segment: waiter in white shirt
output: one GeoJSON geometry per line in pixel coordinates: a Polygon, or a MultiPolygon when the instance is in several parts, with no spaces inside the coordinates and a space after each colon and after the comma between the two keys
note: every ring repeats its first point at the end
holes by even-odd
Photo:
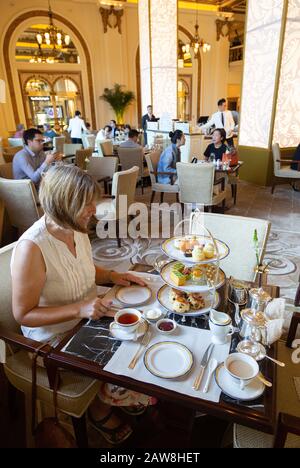
{"type": "Polygon", "coordinates": [[[229,146],[234,146],[233,139],[233,132],[235,125],[233,117],[231,111],[227,111],[227,102],[225,98],[218,100],[218,105],[219,111],[213,114],[206,124],[205,124],[200,127],[202,131],[208,129],[214,125],[216,129],[220,128],[224,128],[226,132],[226,140],[229,146]]]}
{"type": "Polygon", "coordinates": [[[69,123],[68,132],[71,133],[71,140],[73,144],[82,144],[82,131],[87,132],[87,129],[84,122],[80,117],[81,115],[80,111],[75,111],[75,117],[71,119],[69,123]]]}

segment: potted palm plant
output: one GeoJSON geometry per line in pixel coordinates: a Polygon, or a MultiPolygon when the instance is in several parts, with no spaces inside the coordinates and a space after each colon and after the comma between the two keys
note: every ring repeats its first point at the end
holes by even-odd
{"type": "Polygon", "coordinates": [[[105,87],[103,95],[100,98],[110,104],[116,115],[117,124],[124,124],[124,114],[127,107],[135,100],[135,96],[133,92],[128,90],[126,91],[123,90],[124,86],[119,84],[114,84],[114,87],[111,89],[105,87]]]}

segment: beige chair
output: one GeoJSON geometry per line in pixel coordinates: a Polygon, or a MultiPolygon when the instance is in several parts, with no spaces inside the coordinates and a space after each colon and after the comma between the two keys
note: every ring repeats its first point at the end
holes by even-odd
{"type": "Polygon", "coordinates": [[[53,137],[53,147],[54,151],[62,153],[64,152],[65,137],[63,136],[53,137]]]}
{"type": "Polygon", "coordinates": [[[65,142],[63,152],[65,156],[64,155],[64,160],[69,163],[74,163],[75,161],[76,150],[80,150],[83,148],[82,144],[78,144],[66,143],[65,142]]]}
{"type": "Polygon", "coordinates": [[[112,194],[110,198],[105,198],[97,205],[96,218],[103,223],[113,222],[116,223],[116,236],[119,248],[121,247],[121,243],[119,235],[119,224],[121,220],[127,220],[130,213],[130,206],[134,203],[136,187],[139,171],[139,167],[134,167],[129,170],[115,173],[113,177],[112,188],[112,194]],[[127,208],[126,212],[122,211],[122,206],[120,203],[120,196],[125,195],[127,196],[127,208]]]}
{"type": "Polygon", "coordinates": [[[102,152],[101,140],[96,140],[96,151],[98,152],[98,156],[100,157],[104,157],[103,150],[102,152]]]}
{"type": "Polygon", "coordinates": [[[63,152],[65,155],[66,156],[74,156],[75,159],[76,150],[80,150],[83,148],[82,145],[83,144],[77,144],[67,143],[67,144],[65,143],[63,148],[63,152]]]}
{"type": "Polygon", "coordinates": [[[152,189],[152,193],[150,202],[151,204],[154,202],[155,194],[160,192],[160,200],[162,204],[165,193],[175,193],[178,201],[178,195],[179,189],[178,185],[174,183],[177,176],[173,173],[167,173],[170,175],[172,183],[170,184],[162,184],[157,182],[157,176],[162,173],[157,173],[157,167],[160,159],[161,151],[154,151],[149,154],[145,156],[149,172],[151,183],[152,189]]]}
{"type": "Polygon", "coordinates": [[[280,148],[278,142],[272,145],[273,158],[274,168],[274,173],[272,189],[272,195],[274,192],[275,188],[279,183],[284,184],[288,183],[292,185],[293,189],[296,190],[295,183],[300,180],[300,161],[294,161],[290,159],[282,159],[281,154],[280,148]],[[298,164],[298,170],[294,170],[290,168],[291,163],[295,163],[298,164]]]}
{"type": "Polygon", "coordinates": [[[13,172],[12,163],[7,163],[5,164],[0,164],[0,178],[11,179],[13,179],[13,172]]]}
{"type": "Polygon", "coordinates": [[[113,148],[113,142],[110,140],[102,140],[104,141],[100,141],[100,144],[103,156],[112,156],[114,155],[113,148]]]}
{"type": "Polygon", "coordinates": [[[24,148],[21,146],[13,146],[11,147],[7,147],[3,149],[3,156],[4,160],[6,163],[10,163],[13,161],[14,155],[18,152],[24,148]]]}
{"type": "Polygon", "coordinates": [[[91,148],[95,149],[95,139],[96,139],[95,135],[91,134],[86,134],[88,135],[82,135],[82,140],[84,149],[91,148]]]}
{"type": "MultiPolygon", "coordinates": [[[[12,312],[12,289],[10,267],[11,256],[15,243],[0,249],[0,268],[1,272],[0,293],[1,300],[0,321],[0,338],[6,342],[6,361],[3,367],[6,376],[11,385],[10,392],[17,389],[25,395],[25,407],[27,446],[33,446],[31,431],[31,384],[32,380],[31,371],[31,361],[28,352],[33,352],[41,343],[24,337],[21,332],[20,327],[14,319],[12,312]]],[[[85,415],[86,410],[95,397],[99,389],[99,382],[87,377],[68,371],[60,372],[60,385],[58,391],[58,409],[71,416],[78,446],[82,447],[87,446],[85,415]]],[[[37,373],[37,401],[48,407],[53,405],[53,394],[50,388],[46,369],[38,366],[37,373]]]]}
{"type": "Polygon", "coordinates": [[[225,186],[225,179],[221,178],[215,182],[215,168],[213,164],[207,163],[191,164],[193,163],[178,163],[176,164],[178,178],[179,192],[179,199],[181,204],[199,204],[205,207],[212,207],[221,204],[224,212],[226,195],[225,186]],[[219,193],[216,193],[217,188],[220,184],[220,189],[219,193]]]}
{"type": "Polygon", "coordinates": [[[249,281],[255,281],[256,275],[255,268],[257,264],[256,255],[253,244],[253,239],[254,231],[256,228],[260,247],[259,260],[262,264],[271,227],[271,223],[265,220],[259,219],[220,214],[203,213],[199,218],[194,218],[195,220],[192,226],[192,234],[198,234],[202,233],[201,226],[205,226],[212,234],[215,238],[224,241],[228,246],[230,250],[229,254],[225,259],[220,262],[220,266],[224,271],[227,277],[232,276],[240,280],[249,281]]]}
{"type": "Polygon", "coordinates": [[[144,168],[144,152],[142,147],[138,148],[122,148],[120,145],[118,149],[118,154],[122,170],[127,170],[134,166],[139,167],[139,174],[138,179],[141,183],[142,194],[144,194],[144,183],[143,179],[149,176],[149,170],[146,168],[144,168]]]}
{"type": "Polygon", "coordinates": [[[88,162],[93,152],[93,148],[89,148],[85,149],[77,150],[75,156],[75,164],[82,169],[85,170],[88,162]]]}
{"type": "Polygon", "coordinates": [[[95,179],[104,183],[105,193],[108,193],[108,184],[112,182],[113,176],[116,172],[118,167],[118,157],[107,157],[103,158],[103,157],[96,156],[90,158],[87,167],[87,172],[95,179]]]}
{"type": "MultiPolygon", "coordinates": [[[[0,246],[2,243],[2,239],[4,235],[4,232],[6,223],[5,221],[7,217],[7,211],[5,210],[5,206],[4,201],[3,201],[0,196],[0,246]]],[[[13,176],[12,163],[7,163],[5,164],[0,164],[0,178],[11,179],[13,179],[13,176]]]]}
{"type": "Polygon", "coordinates": [[[19,146],[23,147],[24,145],[24,143],[23,138],[8,138],[8,140],[9,146],[16,147],[14,146],[19,146]]]}
{"type": "Polygon", "coordinates": [[[8,214],[11,225],[17,228],[20,235],[30,227],[33,223],[39,219],[42,214],[41,210],[37,205],[37,201],[38,199],[35,187],[32,181],[26,179],[22,180],[15,180],[0,178],[0,197],[3,201],[8,214]]]}

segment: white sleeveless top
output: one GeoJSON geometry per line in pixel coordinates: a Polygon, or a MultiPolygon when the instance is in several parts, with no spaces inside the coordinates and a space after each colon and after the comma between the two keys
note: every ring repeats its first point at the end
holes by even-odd
{"type": "MultiPolygon", "coordinates": [[[[53,306],[61,306],[74,303],[83,300],[96,298],[97,292],[95,281],[95,268],[92,257],[91,247],[88,235],[74,231],[74,238],[77,258],[71,253],[66,244],[53,236],[47,229],[44,215],[28,229],[18,240],[17,245],[23,240],[29,240],[33,242],[38,246],[42,253],[46,268],[46,279],[45,284],[42,290],[38,306],[40,307],[53,306]]],[[[22,326],[22,331],[25,336],[38,341],[51,341],[52,343],[54,338],[70,330],[79,323],[80,319],[76,319],[55,325],[51,325],[33,328],[22,326]]],[[[13,266],[15,250],[12,255],[11,266],[13,266]]]]}

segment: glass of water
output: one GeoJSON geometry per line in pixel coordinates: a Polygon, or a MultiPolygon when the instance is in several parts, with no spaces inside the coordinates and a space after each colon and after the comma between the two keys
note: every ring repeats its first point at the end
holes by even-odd
{"type": "Polygon", "coordinates": [[[215,154],[213,153],[211,153],[209,157],[209,162],[214,163],[215,163],[215,154]]]}

